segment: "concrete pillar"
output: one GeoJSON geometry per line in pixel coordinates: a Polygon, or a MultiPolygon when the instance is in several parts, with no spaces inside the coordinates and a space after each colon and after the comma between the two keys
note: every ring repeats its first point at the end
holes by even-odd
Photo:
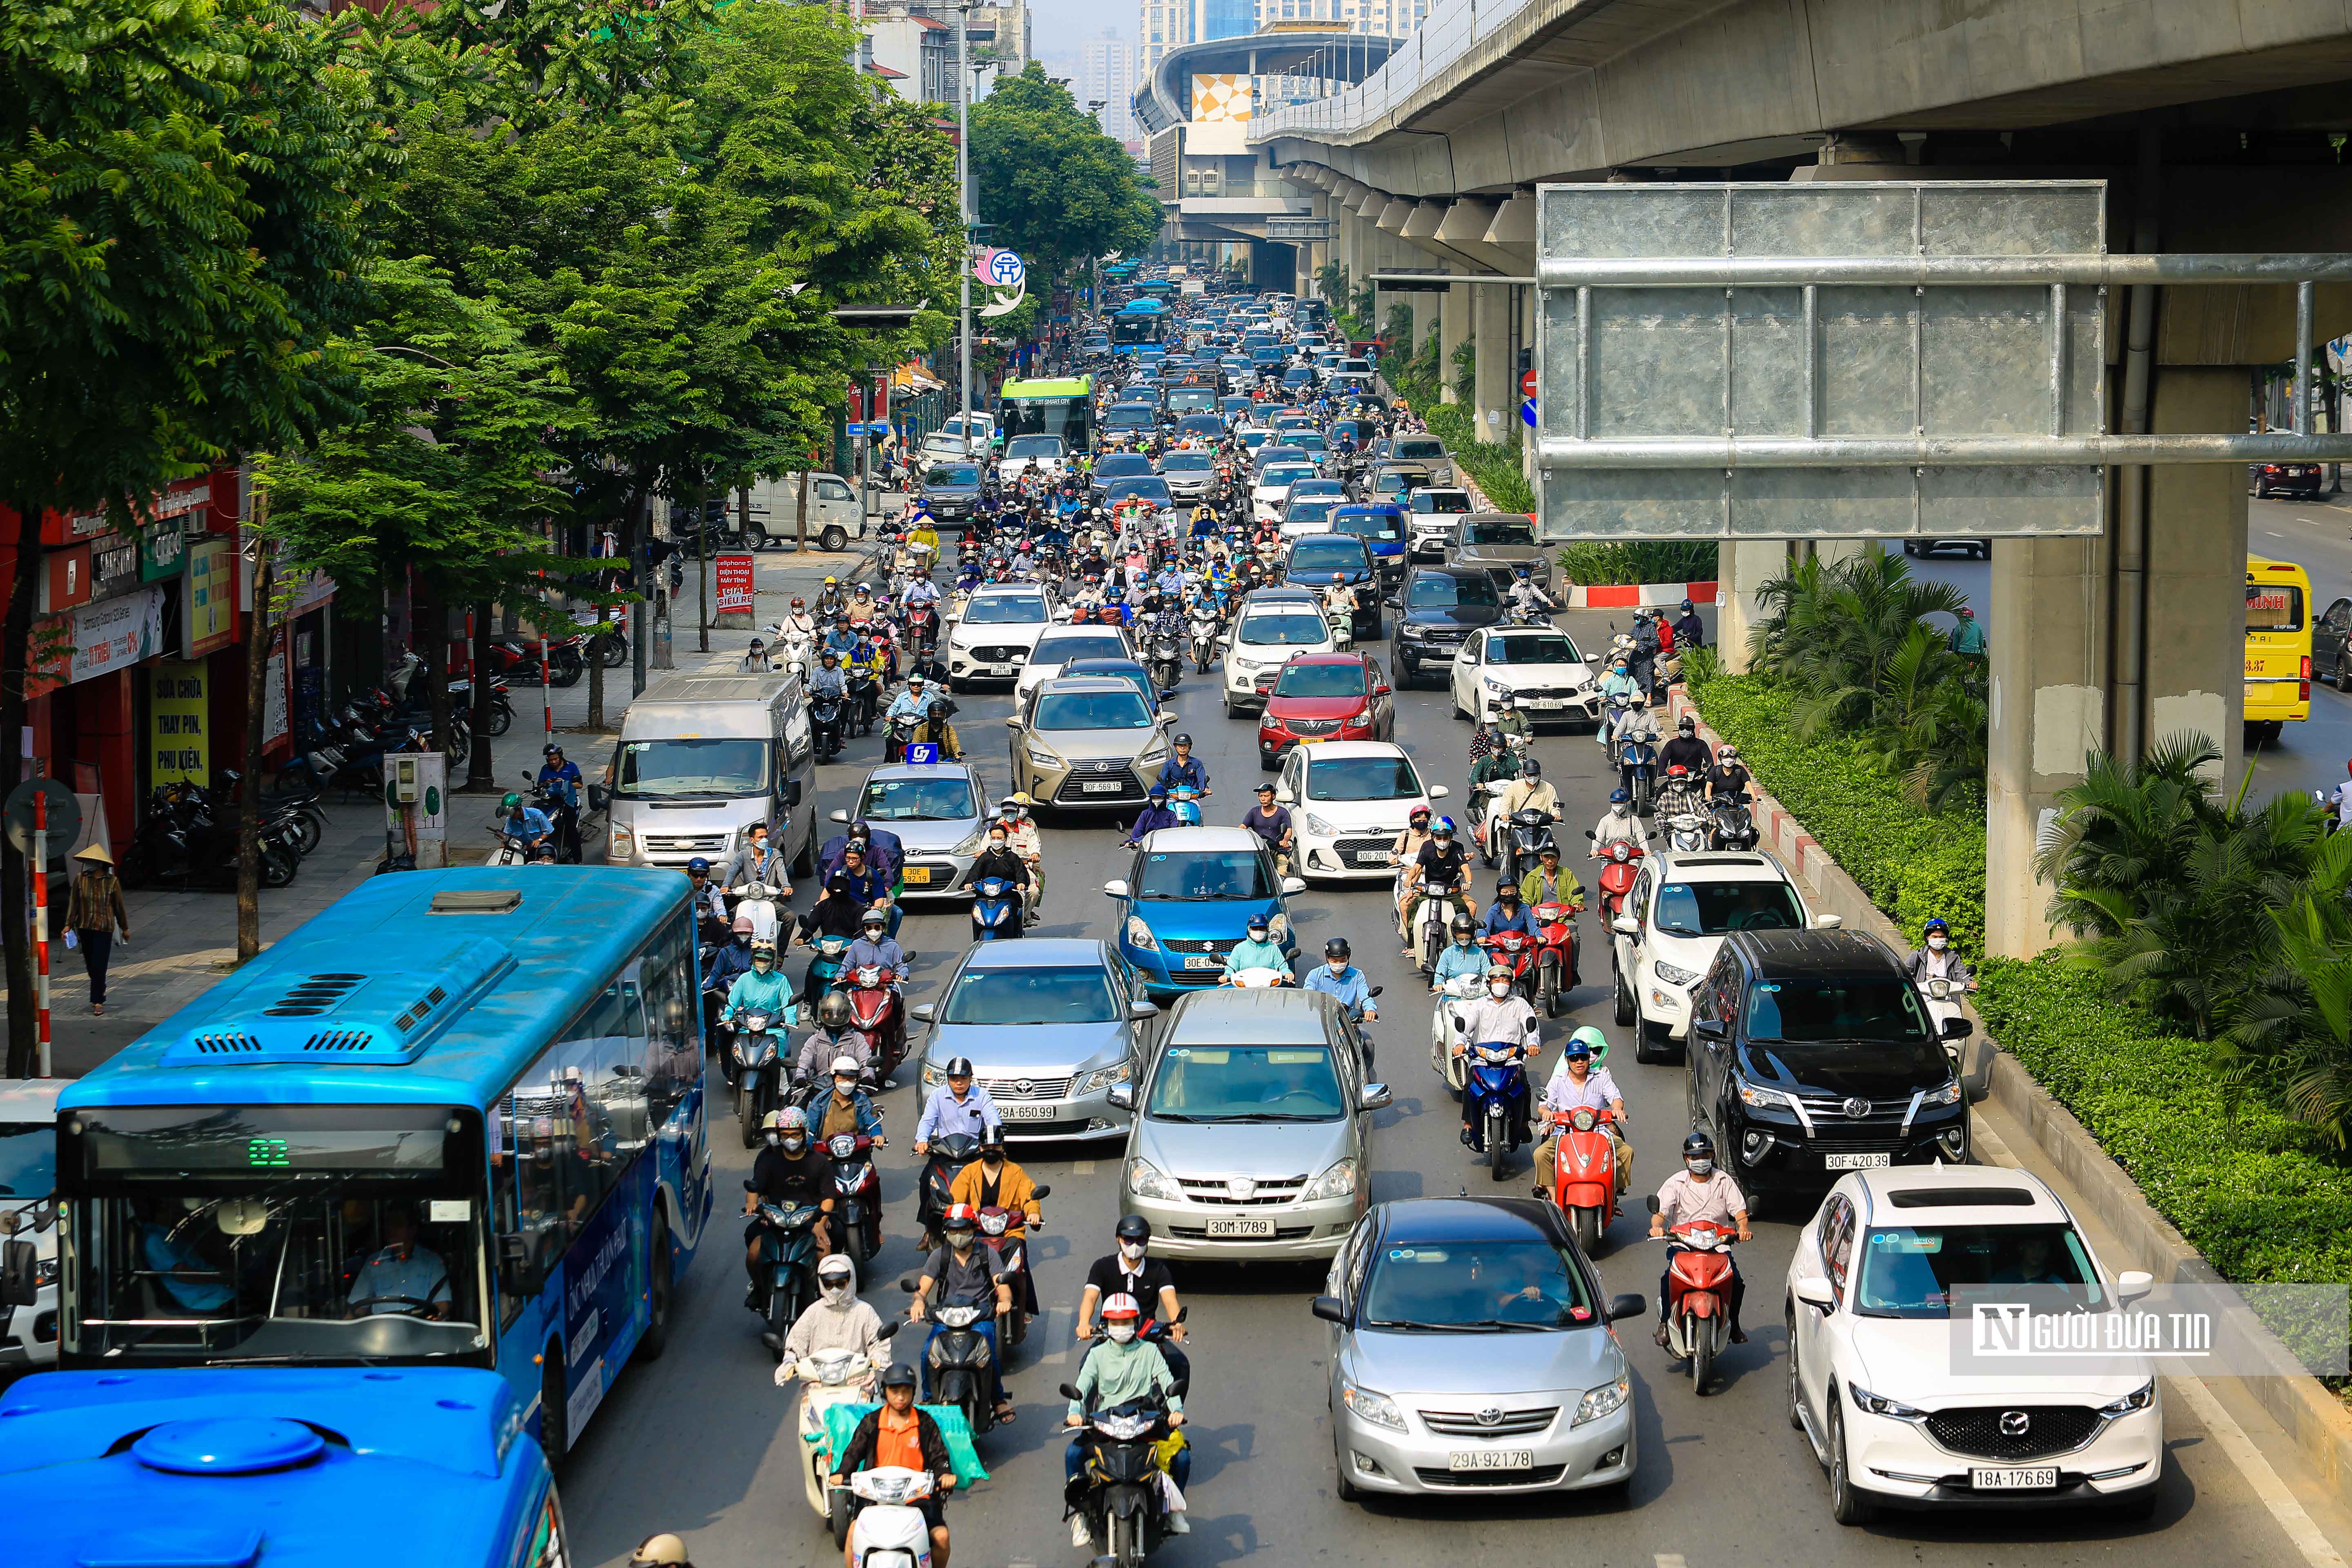
{"type": "Polygon", "coordinates": [[[1455,352],[1470,334],[1472,284],[1454,284],[1438,298],[1440,306],[1441,354],[1440,358],[1441,402],[1454,404],[1459,401],[1455,382],[1456,371],[1454,358],[1455,352]]]}
{"type": "Polygon", "coordinates": [[[1779,541],[1725,542],[1718,545],[1718,600],[1716,641],[1727,671],[1738,675],[1749,669],[1748,643],[1750,629],[1762,614],[1755,597],[1758,589],[1767,581],[1786,570],[1791,558],[1788,543],[1779,541]]]}
{"type": "MultiPolygon", "coordinates": [[[[2225,753],[2215,778],[2232,782],[2239,776],[2243,727],[2244,615],[2242,597],[2248,531],[2248,502],[2243,468],[2226,465],[2157,466],[2151,471],[2146,586],[2147,619],[2144,735],[2150,746],[2184,732],[2202,733],[2225,753]]],[[[2245,366],[2164,366],[2156,374],[2150,428],[2157,433],[2228,432],[2244,429],[2250,382],[2245,366]]]]}
{"type": "Polygon", "coordinates": [[[1510,311],[1513,289],[1507,286],[1476,286],[1471,288],[1475,376],[1474,417],[1480,439],[1491,442],[1505,441],[1515,422],[1518,398],[1511,353],[1510,311]]]}

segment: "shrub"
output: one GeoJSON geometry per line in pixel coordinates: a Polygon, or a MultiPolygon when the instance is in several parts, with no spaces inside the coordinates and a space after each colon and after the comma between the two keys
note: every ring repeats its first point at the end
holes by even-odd
{"type": "Polygon", "coordinates": [[[1570,544],[1559,552],[1559,562],[1570,579],[1579,584],[1611,584],[1675,583],[1715,581],[1717,568],[1717,547],[1714,542],[1631,541],[1570,544]]]}

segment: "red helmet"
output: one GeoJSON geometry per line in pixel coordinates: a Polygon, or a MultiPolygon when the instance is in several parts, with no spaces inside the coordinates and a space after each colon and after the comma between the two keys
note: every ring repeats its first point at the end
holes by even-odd
{"type": "Polygon", "coordinates": [[[948,1209],[941,1222],[941,1231],[977,1230],[979,1224],[978,1212],[969,1204],[956,1204],[948,1209]]]}
{"type": "Polygon", "coordinates": [[[1130,1320],[1140,1320],[1141,1310],[1135,1297],[1123,1291],[1109,1297],[1102,1305],[1100,1316],[1106,1322],[1115,1319],[1130,1320]]]}
{"type": "Polygon", "coordinates": [[[1688,776],[1688,769],[1684,764],[1672,764],[1666,769],[1667,777],[1671,779],[1688,776]]]}

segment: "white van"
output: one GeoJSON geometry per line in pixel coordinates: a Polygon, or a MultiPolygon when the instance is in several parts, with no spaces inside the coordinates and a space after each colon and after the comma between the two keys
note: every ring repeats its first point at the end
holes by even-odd
{"type": "Polygon", "coordinates": [[[600,791],[608,803],[608,864],[681,868],[698,856],[721,870],[755,821],[768,823],[773,843],[789,856],[794,876],[812,874],[815,844],[815,760],[802,679],[783,673],[678,673],[649,688],[626,710],[621,738],[600,791]]]}
{"type": "MultiPolygon", "coordinates": [[[[832,553],[845,550],[851,540],[866,537],[866,527],[856,481],[828,472],[812,471],[809,476],[807,533],[816,547],[832,553]]],[[[749,522],[743,536],[750,548],[757,550],[798,538],[800,475],[793,472],[772,479],[760,479],[751,489],[749,522]]]]}
{"type": "Polygon", "coordinates": [[[57,1132],[56,1101],[71,1079],[29,1079],[0,1087],[0,1376],[28,1367],[54,1366],[58,1351],[58,1229],[55,1199],[57,1132]]]}

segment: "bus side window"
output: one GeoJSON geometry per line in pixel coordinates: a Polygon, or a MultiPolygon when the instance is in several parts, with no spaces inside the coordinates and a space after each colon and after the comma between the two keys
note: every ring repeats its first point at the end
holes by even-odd
{"type": "Polygon", "coordinates": [[[532,1081],[528,1075],[498,1108],[499,1130],[492,1177],[492,1201],[497,1239],[501,1331],[511,1325],[526,1302],[536,1298],[563,1244],[556,1173],[557,1150],[556,1121],[547,1098],[531,1092],[532,1081]]]}
{"type": "Polygon", "coordinates": [[[648,944],[639,963],[647,1034],[640,1061],[645,1081],[649,1135],[656,1136],[670,1121],[701,1068],[701,1052],[695,1034],[698,1022],[692,1002],[691,952],[688,928],[682,916],[648,944]]]}

